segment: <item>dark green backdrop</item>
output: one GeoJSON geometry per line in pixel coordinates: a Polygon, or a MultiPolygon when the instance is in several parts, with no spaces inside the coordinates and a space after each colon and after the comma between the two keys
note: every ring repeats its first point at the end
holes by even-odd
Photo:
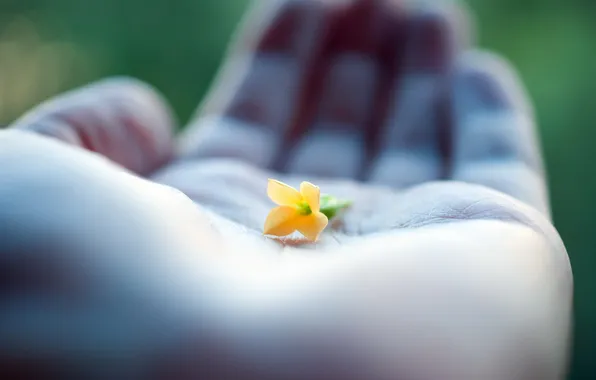
{"type": "MultiPolygon", "coordinates": [[[[0,0],[0,123],[8,123],[30,106],[53,94],[104,76],[123,74],[135,76],[153,84],[166,95],[183,121],[188,117],[205,92],[219,63],[227,41],[248,2],[240,0],[0,0]]],[[[574,269],[576,285],[576,331],[571,379],[596,379],[596,360],[592,359],[596,346],[596,306],[591,297],[596,285],[596,254],[596,221],[594,217],[596,194],[596,148],[592,145],[595,138],[596,101],[593,96],[596,92],[596,2],[588,0],[471,0],[467,3],[477,17],[477,29],[481,45],[504,54],[518,67],[536,105],[549,171],[555,222],[568,247],[574,269]]]]}

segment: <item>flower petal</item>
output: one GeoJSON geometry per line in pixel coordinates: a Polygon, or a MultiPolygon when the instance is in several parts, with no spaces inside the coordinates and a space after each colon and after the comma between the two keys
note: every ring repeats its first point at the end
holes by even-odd
{"type": "Polygon", "coordinates": [[[309,205],[313,213],[319,212],[320,208],[320,191],[319,187],[311,183],[305,181],[301,183],[300,188],[300,193],[304,199],[309,205]]]}
{"type": "Polygon", "coordinates": [[[328,223],[328,218],[323,214],[319,212],[315,212],[307,216],[302,216],[298,217],[295,221],[298,231],[304,235],[307,239],[313,242],[317,240],[321,232],[324,230],[328,223]]]}
{"type": "Polygon", "coordinates": [[[279,205],[290,206],[294,206],[302,201],[302,196],[297,190],[290,186],[282,182],[273,179],[269,179],[267,193],[270,199],[274,202],[279,205]]]}
{"type": "Polygon", "coordinates": [[[267,218],[264,227],[264,235],[286,236],[294,232],[297,228],[296,220],[298,216],[297,211],[295,208],[287,206],[282,206],[272,209],[267,218]]]}

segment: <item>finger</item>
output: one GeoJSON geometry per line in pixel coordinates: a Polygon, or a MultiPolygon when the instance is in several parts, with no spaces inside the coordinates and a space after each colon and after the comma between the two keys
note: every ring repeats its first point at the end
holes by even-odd
{"type": "Polygon", "coordinates": [[[511,195],[535,207],[543,212],[548,214],[548,203],[542,159],[532,113],[527,98],[513,69],[501,59],[488,53],[473,52],[464,56],[457,69],[452,91],[453,109],[453,145],[452,179],[485,185],[511,195]]]}
{"type": "Polygon", "coordinates": [[[405,53],[399,44],[393,44],[394,55],[404,55],[398,66],[387,117],[378,136],[378,153],[372,163],[369,181],[395,187],[407,187],[439,178],[443,173],[443,164],[437,107],[439,96],[444,87],[447,73],[451,67],[455,56],[467,40],[467,21],[462,12],[453,6],[434,6],[417,9],[406,27],[405,53]]]}
{"type": "Polygon", "coordinates": [[[247,27],[247,34],[259,36],[239,40],[239,47],[229,60],[213,94],[204,107],[201,118],[192,123],[181,139],[180,153],[182,157],[235,157],[244,159],[263,167],[269,166],[279,149],[284,136],[292,126],[297,109],[301,90],[324,30],[325,9],[321,1],[301,0],[277,0],[274,6],[265,10],[257,9],[247,27]],[[268,22],[264,29],[257,26],[268,18],[268,22]]]}
{"type": "Polygon", "coordinates": [[[156,91],[140,81],[122,78],[115,78],[96,83],[67,93],[50,100],[35,108],[15,123],[12,128],[30,131],[53,137],[68,143],[99,153],[113,161],[139,174],[147,174],[155,170],[169,160],[173,153],[174,148],[173,137],[174,121],[168,106],[156,91]]]}
{"type": "Polygon", "coordinates": [[[346,8],[336,10],[330,41],[324,49],[325,65],[320,97],[312,100],[319,106],[314,121],[296,147],[288,163],[287,170],[292,173],[308,174],[318,176],[355,178],[362,169],[365,155],[365,128],[371,121],[376,100],[378,87],[382,79],[382,73],[379,62],[385,15],[381,1],[365,1],[360,0],[351,2],[346,8]]]}

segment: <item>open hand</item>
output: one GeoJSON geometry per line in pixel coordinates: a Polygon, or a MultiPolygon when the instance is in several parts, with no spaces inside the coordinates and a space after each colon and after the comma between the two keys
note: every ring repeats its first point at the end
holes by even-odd
{"type": "Polygon", "coordinates": [[[165,105],[150,89],[134,81],[118,79],[94,85],[56,99],[31,112],[0,136],[0,222],[10,227],[1,231],[2,273],[10,273],[1,290],[39,300],[30,310],[11,300],[4,315],[9,353],[28,346],[38,361],[58,352],[96,374],[102,366],[87,358],[101,347],[96,332],[102,330],[110,360],[126,358],[132,352],[140,361],[111,367],[115,374],[128,370],[143,378],[149,372],[161,378],[266,379],[418,379],[557,379],[564,373],[572,280],[565,249],[550,221],[543,169],[530,107],[511,68],[495,55],[469,50],[465,17],[453,7],[405,7],[389,1],[301,1],[282,1],[250,17],[210,97],[179,139],[172,137],[172,123],[165,105]],[[262,236],[263,220],[272,206],[265,193],[268,177],[295,185],[307,179],[329,194],[353,200],[353,207],[314,244],[297,239],[272,240],[262,236]],[[54,334],[31,334],[27,316],[53,312],[81,329],[64,331],[52,323],[54,334]],[[58,138],[59,142],[21,132],[19,128],[58,138]],[[73,307],[56,309],[57,300],[74,300],[73,307]]]}

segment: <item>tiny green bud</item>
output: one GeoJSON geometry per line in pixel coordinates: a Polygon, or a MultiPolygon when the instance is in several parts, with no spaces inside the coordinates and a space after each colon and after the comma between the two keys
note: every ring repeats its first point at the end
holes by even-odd
{"type": "Polygon", "coordinates": [[[351,206],[353,202],[345,200],[341,200],[333,196],[327,194],[323,194],[321,198],[320,212],[327,216],[328,219],[330,220],[335,217],[338,213],[347,208],[351,206]]]}

